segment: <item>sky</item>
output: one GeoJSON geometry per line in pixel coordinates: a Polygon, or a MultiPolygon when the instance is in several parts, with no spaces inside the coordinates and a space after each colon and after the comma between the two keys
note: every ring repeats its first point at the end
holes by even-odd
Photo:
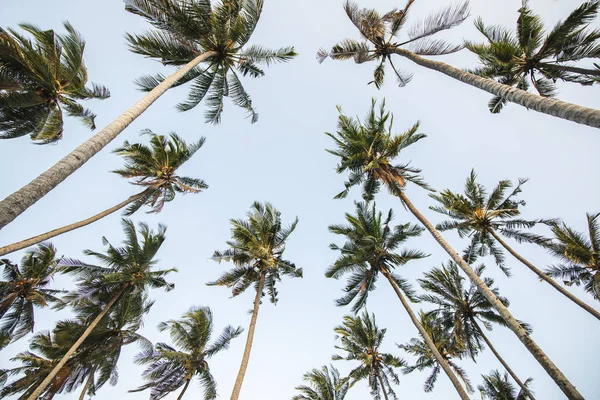
{"type": "MultiPolygon", "coordinates": [[[[151,291],[155,302],[140,332],[154,342],[169,341],[168,334],[156,331],[158,322],[178,318],[192,306],[210,306],[215,318],[215,336],[228,324],[247,328],[254,295],[251,290],[233,299],[228,288],[205,286],[231,266],[209,260],[215,250],[223,250],[230,235],[229,218],[243,218],[254,200],[272,202],[281,212],[284,223],[300,218],[296,231],[290,236],[285,257],[304,269],[304,279],[285,279],[279,284],[280,302],[275,306],[264,300],[260,310],[252,353],[240,399],[282,400],[292,398],[306,371],[330,363],[336,341],[333,330],[351,310],[334,306],[334,299],[341,296],[344,282],[324,278],[324,272],[338,256],[327,245],[341,240],[328,232],[327,225],[343,222],[345,212],[352,212],[361,192],[356,188],[345,200],[333,200],[347,178],[334,172],[338,160],[324,150],[333,144],[323,132],[335,132],[338,104],[347,115],[365,115],[373,98],[385,99],[399,133],[421,120],[421,131],[429,136],[401,154],[422,170],[426,181],[434,188],[460,191],[470,170],[475,167],[481,183],[491,188],[501,179],[531,178],[520,197],[527,200],[523,218],[560,218],[579,231],[586,229],[585,214],[600,212],[599,157],[600,135],[597,130],[509,104],[498,116],[487,112],[489,94],[399,58],[396,65],[415,74],[408,86],[399,89],[388,69],[386,84],[379,91],[369,83],[374,65],[327,60],[320,66],[314,58],[318,49],[358,35],[344,13],[341,0],[267,1],[252,42],[273,48],[293,45],[300,55],[290,63],[270,66],[264,78],[243,81],[261,116],[254,125],[227,99],[221,126],[205,125],[202,105],[183,114],[173,106],[187,97],[185,86],[169,91],[100,153],[0,232],[2,246],[87,217],[126,199],[138,190],[111,171],[120,167],[123,161],[110,152],[125,141],[146,141],[138,135],[143,128],[165,134],[174,131],[190,142],[206,136],[206,145],[180,170],[181,174],[204,179],[211,187],[201,194],[179,196],[158,215],[137,212],[132,220],[167,224],[167,239],[158,254],[160,268],[178,267],[179,272],[169,277],[176,285],[174,292],[151,291]]],[[[108,86],[112,98],[84,103],[97,114],[96,124],[101,129],[141,98],[132,81],[141,75],[174,70],[127,51],[124,32],[139,33],[149,27],[140,17],[127,13],[121,0],[88,1],[74,0],[1,0],[0,24],[4,29],[25,21],[63,33],[62,21],[69,20],[87,41],[85,54],[90,80],[108,86]]],[[[488,258],[486,275],[494,278],[501,294],[509,299],[512,315],[531,324],[535,341],[587,399],[600,399],[600,349],[597,345],[598,321],[538,280],[529,270],[507,255],[514,276],[507,278],[488,258]]],[[[54,145],[36,146],[26,137],[0,142],[4,171],[0,179],[0,199],[19,189],[93,134],[70,117],[65,124],[64,139],[54,145]]],[[[396,346],[418,335],[391,288],[382,281],[369,297],[368,308],[387,331],[382,350],[413,361],[396,346]]],[[[522,380],[532,376],[537,399],[564,399],[564,395],[509,329],[496,327],[488,336],[522,380]]],[[[114,214],[92,225],[53,239],[60,255],[92,261],[81,254],[84,249],[102,250],[102,235],[117,245],[123,238],[119,214],[114,214]]],[[[462,25],[442,35],[452,42],[483,39],[471,22],[478,15],[487,23],[514,27],[521,0],[473,1],[471,17],[462,25]]],[[[118,398],[145,399],[149,393],[126,393],[142,384],[142,367],[131,362],[139,349],[132,345],[123,350],[119,364],[119,384],[105,386],[96,394],[98,399],[118,398]]],[[[245,334],[209,362],[218,384],[219,398],[228,398],[237,374],[245,340],[245,334]]],[[[413,283],[432,267],[441,265],[448,257],[429,234],[424,234],[407,242],[406,247],[423,250],[431,256],[400,267],[395,271],[413,283]]],[[[441,374],[432,393],[422,392],[427,371],[401,376],[396,392],[401,399],[458,399],[447,377],[441,374]]],[[[580,0],[530,0],[530,4],[549,28],[580,4],[580,0]]],[[[559,96],[563,100],[599,109],[598,88],[559,84],[559,96]]],[[[475,386],[482,382],[481,375],[502,367],[487,350],[476,361],[458,360],[475,386]]],[[[417,222],[396,199],[383,191],[377,197],[377,208],[396,211],[395,223],[417,222]]],[[[444,218],[427,208],[434,204],[425,191],[413,185],[405,192],[434,224],[444,218]]],[[[543,249],[509,242],[518,251],[542,270],[555,262],[543,249]]],[[[407,25],[448,4],[450,0],[417,1],[407,25]]],[[[48,330],[69,311],[36,310],[36,330],[48,330]]],[[[466,50],[439,58],[459,68],[473,68],[478,60],[466,50]]],[[[30,335],[0,352],[0,368],[15,367],[8,359],[26,349],[30,335]]],[[[391,0],[362,1],[358,3],[385,12],[400,4],[391,0]]],[[[369,399],[368,386],[362,381],[349,392],[347,400],[369,399]]],[[[459,252],[468,244],[453,232],[444,235],[459,252]]],[[[75,287],[69,277],[56,277],[53,287],[69,290],[75,287]]],[[[599,304],[576,286],[569,290],[599,309],[599,304]]],[[[185,398],[197,398],[202,393],[198,383],[191,385],[185,398]]],[[[344,374],[354,367],[350,362],[336,361],[334,365],[344,374]]],[[[9,255],[11,261],[20,261],[23,251],[9,255]]]]}

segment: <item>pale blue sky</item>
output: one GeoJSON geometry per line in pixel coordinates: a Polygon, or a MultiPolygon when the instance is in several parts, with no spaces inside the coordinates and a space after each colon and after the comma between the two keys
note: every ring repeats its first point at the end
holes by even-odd
{"type": "MultiPolygon", "coordinates": [[[[262,303],[252,356],[242,391],[242,399],[280,400],[292,398],[304,372],[329,363],[335,341],[332,329],[349,310],[336,308],[332,300],[340,296],[344,282],[324,279],[323,272],[337,256],[327,245],[335,239],[326,229],[329,224],[342,222],[344,212],[353,211],[353,201],[361,196],[356,189],[346,200],[332,200],[342,188],[345,177],[335,174],[336,159],[324,151],[332,142],[322,132],[335,130],[338,104],[350,115],[366,113],[371,97],[386,98],[398,130],[407,129],[418,119],[427,138],[403,154],[422,169],[426,180],[435,188],[460,190],[470,169],[475,167],[483,184],[491,186],[501,179],[531,178],[522,195],[527,201],[524,218],[559,217],[581,231],[585,228],[585,212],[600,212],[599,158],[600,131],[509,105],[499,116],[487,112],[488,94],[398,58],[397,65],[416,74],[408,87],[398,89],[390,73],[381,92],[368,85],[374,66],[328,60],[319,66],[314,57],[319,47],[330,46],[345,37],[358,38],[342,9],[342,0],[268,1],[252,42],[274,47],[293,45],[301,55],[289,64],[270,67],[265,78],[244,82],[260,114],[259,122],[251,126],[244,113],[227,101],[222,126],[204,125],[203,106],[181,115],[173,106],[187,95],[185,87],[168,92],[109,146],[0,233],[2,245],[78,220],[118,203],[137,190],[109,171],[118,168],[122,161],[109,151],[125,141],[146,140],[137,135],[145,127],[159,133],[174,131],[190,141],[206,135],[207,143],[180,172],[206,180],[211,187],[204,193],[179,197],[157,215],[136,214],[133,220],[168,224],[167,239],[159,254],[161,267],[177,267],[175,292],[151,292],[156,301],[141,332],[153,341],[169,341],[154,328],[161,321],[178,317],[192,305],[209,305],[214,312],[216,331],[229,324],[247,327],[253,292],[231,299],[227,289],[204,286],[229,266],[208,260],[215,249],[223,249],[229,236],[229,218],[243,217],[254,200],[269,201],[281,210],[284,222],[299,216],[299,226],[290,239],[285,256],[304,269],[305,278],[280,282],[280,304],[262,303]]],[[[173,71],[127,51],[123,32],[140,32],[148,27],[140,17],[126,13],[121,0],[90,1],[72,0],[1,0],[0,27],[13,27],[24,21],[63,32],[61,22],[68,19],[88,41],[85,54],[91,80],[108,86],[113,96],[109,100],[86,103],[98,114],[97,127],[103,127],[140,98],[131,81],[142,74],[173,71]]],[[[534,326],[533,337],[587,399],[600,399],[600,350],[597,345],[598,322],[545,285],[515,260],[507,258],[514,274],[509,280],[490,261],[487,271],[510,301],[512,314],[534,326]]],[[[12,193],[88,138],[92,133],[70,118],[65,125],[65,138],[56,145],[35,146],[26,138],[0,142],[4,167],[0,198],[12,193]]],[[[564,395],[509,330],[498,328],[488,335],[521,378],[533,377],[537,399],[563,399],[564,395]]],[[[394,344],[406,342],[418,334],[390,288],[382,282],[369,299],[369,309],[377,314],[378,325],[389,328],[384,349],[407,358],[394,344]]],[[[81,258],[83,249],[101,250],[102,235],[117,244],[122,238],[118,214],[53,241],[61,255],[81,258]]],[[[131,345],[124,350],[119,364],[120,381],[116,387],[104,386],[96,397],[146,399],[149,393],[126,394],[140,384],[142,368],[131,363],[138,349],[131,345]]],[[[246,335],[211,361],[211,369],[218,382],[220,398],[228,398],[237,373],[246,335]]],[[[441,375],[432,394],[421,391],[427,372],[402,376],[397,392],[402,399],[458,399],[446,376],[441,375]]],[[[448,258],[429,235],[422,235],[406,245],[430,253],[431,257],[407,265],[397,271],[412,282],[448,258]]],[[[472,16],[482,16],[486,22],[514,26],[520,0],[473,1],[472,16]]],[[[529,2],[549,27],[579,4],[581,0],[533,0],[529,2]]],[[[561,99],[599,109],[600,103],[597,88],[559,85],[561,99]]],[[[500,367],[491,353],[485,352],[475,364],[467,360],[460,362],[475,385],[481,383],[481,374],[500,367]]],[[[382,191],[376,202],[381,209],[394,208],[397,223],[416,222],[395,199],[382,191]]],[[[555,261],[543,251],[533,246],[515,244],[515,248],[542,269],[555,261]]],[[[406,192],[434,223],[442,219],[426,208],[433,204],[424,191],[412,186],[406,192]]],[[[446,35],[449,40],[480,39],[470,20],[446,35]]],[[[50,329],[55,321],[70,314],[42,310],[37,313],[38,329],[50,329]]],[[[413,8],[412,21],[450,1],[419,1],[413,8]]],[[[460,68],[473,67],[476,60],[467,50],[443,59],[460,68]]],[[[27,347],[27,337],[0,353],[0,367],[10,367],[9,358],[27,347]]],[[[401,4],[391,0],[360,1],[383,12],[401,4]]],[[[367,384],[359,384],[349,393],[347,400],[369,399],[367,384]]],[[[445,235],[457,250],[467,245],[454,234],[445,235]]],[[[58,277],[55,287],[72,289],[69,278],[58,277]]],[[[591,304],[593,298],[576,287],[572,291],[591,304]]],[[[201,393],[197,384],[190,387],[187,397],[192,399],[201,393]]],[[[345,374],[352,366],[339,361],[335,365],[345,374]]],[[[9,258],[16,262],[23,253],[15,253],[9,258]]]]}

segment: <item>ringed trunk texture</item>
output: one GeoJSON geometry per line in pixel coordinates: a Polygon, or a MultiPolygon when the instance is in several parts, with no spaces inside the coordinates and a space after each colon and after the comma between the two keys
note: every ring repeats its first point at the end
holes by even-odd
{"type": "Polygon", "coordinates": [[[600,110],[598,110],[565,102],[555,99],[542,97],[507,85],[501,84],[491,79],[484,78],[468,72],[459,69],[445,63],[424,58],[409,51],[404,49],[397,48],[393,52],[403,57],[407,58],[417,64],[430,69],[435,70],[460,81],[483,90],[491,94],[502,97],[511,102],[525,107],[532,110],[596,128],[600,128],[600,110]]]}
{"type": "Polygon", "coordinates": [[[489,231],[492,235],[509,253],[535,273],[538,277],[551,285],[551,286],[580,307],[585,310],[599,320],[600,320],[600,312],[574,295],[567,290],[545,273],[537,268],[508,245],[495,231],[490,229],[489,231]]]}
{"type": "Polygon", "coordinates": [[[473,318],[472,321],[483,338],[489,348],[495,356],[505,369],[515,381],[527,395],[530,400],[536,400],[534,396],[530,392],[527,387],[518,377],[499,354],[494,347],[483,331],[473,318]]]}
{"type": "Polygon", "coordinates": [[[0,256],[6,255],[15,251],[23,249],[60,235],[85,226],[97,221],[115,212],[129,204],[144,196],[149,191],[147,190],[130,197],[124,201],[91,217],[44,233],[6,246],[0,247],[0,256]]]}
{"type": "Polygon", "coordinates": [[[183,389],[179,395],[177,399],[177,400],[181,400],[183,397],[190,383],[191,379],[187,379],[187,380],[183,388],[183,389]]]}
{"type": "Polygon", "coordinates": [[[85,398],[86,393],[94,377],[95,371],[92,370],[92,371],[89,376],[80,395],[79,400],[84,400],[85,398]]]}
{"type": "Polygon", "coordinates": [[[569,400],[584,400],[583,396],[579,393],[575,387],[542,350],[529,335],[490,289],[474,271],[446,241],[436,229],[418,210],[410,201],[402,191],[398,195],[401,200],[412,213],[425,227],[439,244],[450,256],[453,260],[465,273],[506,322],[508,327],[510,328],[538,362],[542,366],[563,392],[569,400]]]}
{"type": "Polygon", "coordinates": [[[188,72],[200,63],[215,55],[215,52],[206,52],[197,57],[168,77],[129,109],[99,132],[83,143],[61,160],[23,187],[10,195],[0,202],[0,229],[7,225],[27,209],[48,193],[84,164],[115,138],[132,122],[139,116],[174,84],[188,72]]]}
{"type": "Polygon", "coordinates": [[[248,331],[247,339],[243,356],[239,371],[235,383],[230,400],[238,400],[240,394],[243,381],[247,368],[250,356],[256,324],[265,278],[265,274],[262,274],[258,284],[256,296],[255,298],[252,316],[248,331]]]}
{"type": "Polygon", "coordinates": [[[381,389],[383,393],[384,397],[385,400],[388,400],[388,395],[387,395],[383,381],[380,374],[379,376],[378,374],[378,379],[380,383],[381,389]]]}
{"type": "Polygon", "coordinates": [[[401,302],[408,314],[411,320],[416,327],[426,343],[434,355],[435,358],[451,381],[462,400],[469,400],[469,397],[458,379],[452,370],[446,359],[442,356],[430,337],[423,327],[411,308],[409,304],[388,271],[384,271],[384,275],[388,280],[401,302]]]}
{"type": "Polygon", "coordinates": [[[52,381],[56,375],[95,328],[101,320],[107,313],[114,304],[121,296],[125,292],[126,288],[125,285],[120,291],[116,293],[103,310],[90,324],[83,333],[79,339],[75,342],[50,373],[28,398],[28,400],[37,400],[46,388],[52,381]]]}

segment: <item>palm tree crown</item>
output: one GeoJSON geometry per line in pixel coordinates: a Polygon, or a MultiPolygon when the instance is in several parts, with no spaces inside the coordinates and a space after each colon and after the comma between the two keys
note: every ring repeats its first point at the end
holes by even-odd
{"type": "Polygon", "coordinates": [[[354,3],[347,0],[344,5],[347,16],[358,30],[362,38],[361,42],[347,38],[332,47],[330,51],[321,49],[316,56],[320,63],[329,57],[335,60],[343,60],[352,59],[358,64],[371,61],[378,61],[374,74],[373,82],[379,89],[384,81],[386,62],[389,62],[397,78],[399,86],[404,86],[412,79],[412,74],[404,72],[394,66],[391,56],[398,49],[405,48],[418,55],[441,55],[453,53],[462,49],[463,45],[454,45],[437,38],[431,38],[438,32],[453,28],[463,22],[469,16],[469,5],[468,0],[459,5],[451,6],[430,15],[422,21],[414,24],[408,31],[405,39],[399,39],[407,19],[409,11],[415,0],[408,0],[403,9],[393,9],[382,16],[375,9],[360,8],[354,3]]]}
{"type": "Polygon", "coordinates": [[[83,58],[85,43],[82,37],[69,23],[65,22],[66,35],[59,35],[51,30],[44,31],[31,24],[18,25],[25,31],[33,36],[33,41],[11,29],[0,29],[0,139],[14,138],[29,134],[37,144],[46,144],[61,139],[63,132],[63,108],[67,115],[79,118],[84,125],[91,129],[95,129],[95,114],[79,104],[77,100],[96,99],[104,99],[111,96],[107,88],[93,83],[91,89],[85,86],[88,80],[88,75],[83,58]]]}
{"type": "Polygon", "coordinates": [[[382,391],[385,398],[389,395],[393,398],[397,398],[391,384],[399,385],[399,378],[394,369],[407,365],[403,360],[391,354],[381,352],[380,348],[386,333],[386,329],[379,329],[376,323],[374,314],[370,314],[366,311],[360,316],[345,316],[343,324],[333,329],[342,344],[336,345],[336,349],[346,352],[346,356],[335,355],[331,358],[338,360],[358,361],[360,365],[352,370],[349,374],[352,386],[361,379],[367,379],[374,399],[379,400],[382,391]]]}
{"type": "MultiPolygon", "coordinates": [[[[600,81],[600,68],[596,64],[596,69],[579,68],[572,63],[587,59],[599,58],[600,54],[600,31],[586,29],[596,16],[600,5],[598,0],[584,2],[565,19],[546,34],[540,17],[533,13],[525,0],[519,11],[516,34],[503,27],[497,26],[486,26],[480,18],[475,21],[475,26],[486,38],[487,44],[475,44],[467,41],[465,46],[471,51],[478,55],[482,66],[471,72],[484,77],[494,79],[503,84],[517,87],[522,90],[528,90],[531,84],[542,97],[553,97],[556,93],[555,81],[560,80],[588,85],[600,81]]],[[[499,113],[508,100],[496,95],[489,103],[489,110],[494,113],[499,113]]]]}
{"type": "Polygon", "coordinates": [[[370,206],[363,202],[356,203],[356,215],[346,214],[347,225],[333,225],[329,227],[330,232],[340,235],[344,235],[347,239],[346,243],[341,247],[335,244],[330,245],[331,249],[340,251],[341,255],[325,273],[328,278],[338,278],[346,274],[350,274],[344,290],[347,294],[336,301],[339,306],[344,306],[354,302],[352,309],[355,313],[366,305],[369,292],[375,289],[375,284],[380,273],[389,274],[410,300],[416,300],[415,294],[409,283],[401,277],[391,272],[395,267],[403,265],[412,260],[423,258],[427,255],[417,250],[404,249],[397,254],[396,249],[410,238],[419,236],[423,229],[409,223],[402,225],[390,226],[393,216],[391,208],[384,220],[381,212],[377,212],[374,204],[370,206]]]}
{"type": "Polygon", "coordinates": [[[180,176],[176,174],[178,168],[190,159],[204,144],[205,138],[201,138],[197,143],[188,144],[177,135],[172,133],[167,137],[163,135],[156,134],[149,130],[141,132],[150,136],[150,147],[139,143],[131,144],[126,140],[123,146],[113,151],[117,154],[124,157],[127,163],[123,169],[112,171],[123,177],[133,179],[133,184],[147,188],[146,194],[134,202],[127,209],[125,215],[131,215],[144,205],[148,205],[154,213],[160,212],[165,203],[171,201],[175,198],[176,193],[198,193],[209,186],[202,180],[194,178],[180,176]]]}
{"type": "Polygon", "coordinates": [[[204,389],[204,400],[216,399],[216,384],[210,372],[207,359],[228,347],[231,340],[240,335],[243,331],[242,327],[235,328],[227,326],[217,340],[210,344],[213,328],[213,320],[211,310],[206,307],[193,307],[183,315],[182,320],[172,320],[161,323],[158,327],[160,332],[168,330],[176,348],[165,343],[156,343],[155,348],[140,354],[136,358],[137,364],[148,364],[148,368],[144,371],[143,376],[149,382],[131,392],[151,389],[150,399],[155,400],[160,399],[184,385],[185,389],[194,376],[198,377],[204,389]]]}
{"type": "MultiPolygon", "coordinates": [[[[206,97],[207,106],[206,117],[207,122],[220,123],[223,107],[223,97],[230,97],[236,105],[248,110],[253,123],[259,118],[253,107],[251,99],[242,85],[238,72],[243,76],[260,77],[265,74],[261,67],[272,63],[287,61],[296,55],[292,46],[271,51],[258,45],[246,46],[256,27],[262,11],[263,0],[224,0],[214,5],[208,0],[192,0],[188,1],[168,0],[126,0],[126,10],[145,18],[155,29],[140,35],[126,34],[130,49],[135,53],[159,60],[165,65],[180,66],[186,64],[203,53],[210,53],[211,57],[206,62],[206,67],[197,66],[184,76],[175,86],[192,82],[188,99],[176,107],[181,111],[186,111],[195,107],[206,97]]],[[[163,74],[138,78],[137,83],[142,90],[150,91],[166,78],[163,74]]]]}
{"type": "Polygon", "coordinates": [[[341,378],[338,370],[332,366],[323,366],[319,369],[315,369],[303,375],[303,380],[309,385],[302,385],[295,388],[301,393],[292,398],[292,400],[344,400],[347,393],[350,388],[350,383],[348,378],[341,378]]]}
{"type": "Polygon", "coordinates": [[[50,244],[40,244],[35,248],[28,251],[21,261],[20,266],[5,259],[0,260],[0,264],[3,268],[3,275],[4,281],[0,282],[0,324],[0,349],[12,341],[18,340],[29,332],[33,332],[35,322],[34,317],[34,307],[46,307],[49,303],[60,304],[61,300],[55,296],[63,291],[50,289],[48,287],[55,274],[61,271],[56,256],[56,249],[50,244]]]}
{"type": "MultiPolygon", "coordinates": [[[[488,375],[483,375],[484,383],[477,387],[481,394],[483,399],[490,400],[529,400],[530,398],[523,390],[518,391],[509,380],[508,375],[507,374],[501,375],[496,369],[488,375]]],[[[528,378],[524,385],[529,385],[533,378],[528,378]]],[[[531,392],[531,389],[527,389],[531,392]]]]}

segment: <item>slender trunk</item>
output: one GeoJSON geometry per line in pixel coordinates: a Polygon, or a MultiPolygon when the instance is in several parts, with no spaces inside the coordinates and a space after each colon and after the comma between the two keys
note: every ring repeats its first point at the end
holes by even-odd
{"type": "Polygon", "coordinates": [[[211,51],[200,55],[168,77],[129,109],[99,132],[82,144],[61,160],[29,183],[0,202],[0,229],[7,225],[27,209],[48,193],[90,159],[111,141],[117,137],[127,126],[139,116],[176,82],[200,63],[217,54],[211,51]]]}
{"type": "Polygon", "coordinates": [[[191,377],[189,380],[188,378],[184,386],[182,391],[180,393],[177,399],[177,400],[181,400],[183,397],[191,381],[191,377]]]}
{"type": "Polygon", "coordinates": [[[527,387],[518,377],[512,370],[496,350],[481,328],[477,323],[474,318],[471,318],[472,321],[481,336],[482,336],[488,347],[492,352],[505,369],[510,375],[513,379],[521,388],[524,392],[528,396],[529,400],[535,400],[535,398],[530,392],[527,387]]]}
{"type": "Polygon", "coordinates": [[[600,76],[600,69],[589,69],[571,66],[553,64],[545,63],[539,63],[542,67],[554,69],[579,74],[590,76],[600,76]]]}
{"type": "Polygon", "coordinates": [[[512,255],[537,275],[541,279],[547,282],[555,289],[599,320],[600,320],[600,312],[595,309],[578,298],[564,288],[553,279],[545,273],[537,268],[508,245],[494,230],[490,229],[489,231],[496,240],[512,255]]]}
{"type": "Polygon", "coordinates": [[[119,290],[109,302],[104,309],[91,323],[86,329],[78,340],[75,342],[50,373],[28,398],[28,400],[37,400],[44,390],[52,381],[56,375],[95,328],[101,320],[120,297],[123,294],[127,287],[125,286],[119,290]]]}
{"type": "Polygon", "coordinates": [[[509,101],[520,105],[532,110],[596,128],[600,128],[600,110],[598,110],[561,101],[556,99],[539,96],[507,85],[501,84],[491,79],[484,78],[468,72],[459,69],[445,63],[424,58],[417,55],[407,50],[398,48],[394,53],[409,59],[415,63],[424,67],[435,70],[460,81],[483,90],[494,95],[499,96],[509,101]]]}
{"type": "Polygon", "coordinates": [[[401,200],[412,213],[426,228],[440,245],[478,288],[484,296],[492,305],[519,339],[560,388],[567,397],[572,400],[583,400],[584,398],[558,368],[534,341],[496,296],[477,274],[473,270],[445,240],[435,228],[418,210],[410,201],[403,192],[399,192],[399,196],[401,200]]]}
{"type": "Polygon", "coordinates": [[[79,400],[84,400],[86,393],[93,380],[95,372],[93,369],[90,373],[88,378],[80,395],[79,400]]]}
{"type": "Polygon", "coordinates": [[[408,314],[411,320],[418,330],[425,342],[432,352],[437,361],[451,381],[462,400],[469,400],[469,398],[463,387],[449,365],[446,359],[442,356],[434,343],[419,321],[394,280],[388,270],[383,272],[383,273],[388,280],[401,302],[408,314]]]}
{"type": "Polygon", "coordinates": [[[251,320],[248,331],[247,339],[243,356],[239,371],[235,383],[230,400],[237,400],[240,394],[243,381],[248,364],[253,341],[254,333],[261,299],[265,278],[264,272],[260,278],[257,289],[257,291],[254,302],[254,306],[251,320]]]}
{"type": "Polygon", "coordinates": [[[47,232],[6,246],[0,247],[0,256],[6,255],[15,251],[20,250],[47,240],[60,235],[85,226],[97,221],[115,212],[129,204],[144,196],[150,190],[146,190],[130,197],[124,201],[91,217],[47,232]]]}
{"type": "Polygon", "coordinates": [[[380,374],[377,375],[377,376],[380,383],[381,389],[383,393],[384,397],[385,400],[388,400],[388,396],[386,392],[384,384],[380,374]]]}

